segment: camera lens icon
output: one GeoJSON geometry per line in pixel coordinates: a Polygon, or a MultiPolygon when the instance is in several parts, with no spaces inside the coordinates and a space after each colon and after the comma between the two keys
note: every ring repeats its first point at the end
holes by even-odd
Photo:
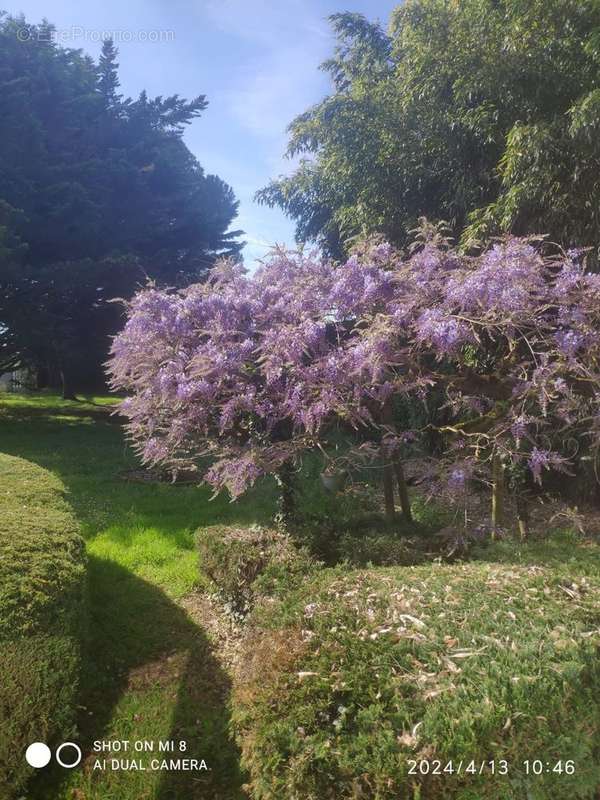
{"type": "Polygon", "coordinates": [[[65,742],[57,748],[55,755],[57,762],[63,767],[67,769],[71,769],[77,766],[81,762],[82,756],[81,748],[76,744],[72,742],[65,742]],[[61,758],[62,755],[65,748],[69,748],[66,754],[61,758]]]}
{"type": "MultiPolygon", "coordinates": [[[[65,742],[57,747],[55,754],[56,762],[65,769],[71,769],[79,765],[82,758],[82,752],[80,747],[76,743],[70,742],[65,742]]],[[[36,768],[43,768],[51,761],[51,750],[45,743],[39,742],[35,742],[29,745],[25,753],[25,759],[30,766],[36,768]]]]}
{"type": "Polygon", "coordinates": [[[17,35],[17,39],[21,42],[25,42],[29,41],[32,37],[30,29],[26,27],[18,28],[17,35]]]}

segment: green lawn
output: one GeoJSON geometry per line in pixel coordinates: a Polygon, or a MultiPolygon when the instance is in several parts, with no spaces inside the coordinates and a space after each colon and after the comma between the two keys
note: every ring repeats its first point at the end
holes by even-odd
{"type": "Polygon", "coordinates": [[[100,739],[156,740],[171,739],[188,741],[188,756],[204,758],[211,769],[208,773],[181,772],[101,771],[91,769],[93,760],[71,773],[61,772],[62,783],[49,786],[54,777],[48,773],[41,775],[33,796],[45,800],[125,800],[202,798],[227,800],[239,797],[238,755],[227,737],[228,680],[218,664],[203,630],[193,623],[176,602],[200,583],[193,533],[197,527],[218,522],[253,523],[266,521],[275,513],[271,486],[251,492],[243,501],[232,505],[222,496],[211,502],[209,489],[187,486],[132,483],[119,475],[137,465],[124,440],[119,420],[109,414],[113,398],[85,398],[84,402],[63,401],[53,395],[0,395],[0,450],[28,459],[54,472],[67,487],[68,499],[80,522],[90,558],[91,626],[80,722],[82,742],[100,739]]]}
{"type": "MultiPolygon", "coordinates": [[[[222,496],[210,502],[210,490],[200,487],[130,482],[122,476],[139,465],[124,440],[120,418],[111,415],[114,398],[89,396],[78,402],[63,401],[52,395],[0,395],[0,451],[30,460],[56,474],[67,489],[67,499],[79,521],[88,549],[91,618],[82,690],[78,739],[87,754],[83,766],[71,772],[42,770],[26,800],[241,800],[244,777],[239,771],[240,754],[230,740],[228,706],[230,683],[204,630],[188,616],[178,600],[203,585],[194,538],[195,529],[217,523],[243,525],[268,522],[276,511],[274,485],[266,481],[234,505],[222,496]],[[206,760],[209,772],[112,771],[110,758],[141,758],[131,753],[93,755],[91,745],[94,740],[135,740],[187,742],[186,757],[206,760]],[[107,770],[94,769],[95,758],[107,759],[107,770]]],[[[596,544],[577,541],[567,534],[536,543],[499,542],[474,554],[475,560],[516,569],[542,564],[565,583],[575,575],[600,576],[600,550],[596,544]]],[[[305,484],[304,511],[322,513],[333,500],[324,496],[317,477],[317,461],[306,466],[305,484]]],[[[266,727],[274,732],[294,721],[292,710],[278,711],[270,694],[264,707],[281,721],[266,727]]],[[[416,517],[425,528],[438,507],[415,503],[416,517]]],[[[461,567],[432,571],[434,593],[438,582],[462,571],[461,567]]],[[[325,625],[335,632],[341,611],[337,598],[325,625]]],[[[477,591],[472,596],[476,619],[492,624],[478,606],[482,601],[477,591]]],[[[363,665],[366,683],[372,688],[372,659],[367,651],[363,665]]],[[[276,669],[267,669],[259,678],[261,690],[267,689],[276,669]]],[[[270,749],[264,762],[265,768],[279,769],[270,749]]],[[[282,649],[288,658],[294,647],[287,633],[282,649]]],[[[475,578],[484,567],[475,564],[468,568],[475,578]]],[[[459,616],[468,613],[465,603],[456,605],[459,616]]],[[[402,568],[395,567],[400,583],[405,578],[402,568]]],[[[545,641],[546,634],[535,634],[532,641],[545,641]]],[[[341,579],[347,573],[347,566],[337,568],[341,579]]],[[[386,573],[373,571],[373,580],[386,573]]]]}

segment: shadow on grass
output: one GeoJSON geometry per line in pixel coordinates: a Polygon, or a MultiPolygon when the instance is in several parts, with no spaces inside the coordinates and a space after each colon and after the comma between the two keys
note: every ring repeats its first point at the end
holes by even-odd
{"type": "MultiPolygon", "coordinates": [[[[167,591],[179,591],[173,572],[183,556],[193,572],[193,529],[217,520],[258,520],[272,513],[272,498],[268,490],[242,504],[230,505],[224,497],[208,503],[209,492],[203,488],[125,483],[118,474],[136,462],[118,426],[108,422],[105,411],[92,421],[87,409],[59,406],[55,408],[3,408],[0,417],[0,450],[33,461],[57,475],[64,483],[68,499],[91,544],[100,533],[105,544],[114,540],[117,547],[108,559],[105,552],[89,553],[90,631],[80,698],[79,741],[84,751],[84,764],[71,772],[43,769],[31,788],[30,800],[132,800],[236,800],[241,797],[238,754],[228,735],[228,679],[211,650],[205,634],[161,588],[134,573],[150,559],[167,591]],[[93,740],[154,740],[187,741],[184,757],[206,760],[209,772],[103,772],[94,770],[93,740]],[[155,539],[165,547],[151,546],[155,539]],[[171,567],[161,570],[165,559],[171,567]]],[[[191,575],[186,574],[180,585],[187,586],[191,575]]],[[[177,758],[177,753],[156,755],[177,758]]],[[[96,756],[111,758],[113,753],[96,756]]]]}
{"type": "Polygon", "coordinates": [[[31,800],[45,800],[50,797],[119,798],[148,797],[158,800],[233,800],[242,797],[238,753],[228,734],[228,709],[229,679],[221,668],[202,629],[192,623],[187,615],[160,590],[112,561],[91,557],[89,564],[90,624],[80,697],[79,742],[84,752],[83,764],[71,773],[56,769],[42,772],[31,788],[31,800]],[[186,752],[144,754],[146,758],[185,758],[205,760],[209,770],[131,774],[127,772],[105,772],[93,770],[95,758],[141,758],[137,753],[93,754],[93,740],[142,740],[153,741],[156,752],[160,740],[186,741],[186,752]],[[64,794],[66,782],[73,794],[64,794]]]}
{"type": "Polygon", "coordinates": [[[61,418],[53,417],[51,409],[0,408],[0,451],[32,461],[56,474],[65,485],[68,500],[83,526],[84,537],[92,538],[100,531],[116,527],[121,541],[129,535],[127,531],[142,527],[157,528],[169,536],[177,531],[190,530],[217,522],[267,523],[275,512],[274,487],[267,482],[251,491],[240,501],[232,504],[224,494],[211,501],[209,487],[163,483],[140,483],[124,480],[122,475],[133,468],[139,468],[139,462],[124,439],[121,426],[107,421],[107,415],[99,411],[99,418],[91,419],[87,413],[80,417],[73,408],[58,410],[61,418]]]}
{"type": "Polygon", "coordinates": [[[59,415],[65,419],[72,418],[74,422],[84,418],[88,418],[116,425],[123,424],[123,416],[111,413],[118,408],[85,400],[71,401],[69,405],[57,403],[55,404],[22,406],[5,404],[2,409],[2,416],[6,421],[22,422],[32,419],[44,419],[59,415]]]}

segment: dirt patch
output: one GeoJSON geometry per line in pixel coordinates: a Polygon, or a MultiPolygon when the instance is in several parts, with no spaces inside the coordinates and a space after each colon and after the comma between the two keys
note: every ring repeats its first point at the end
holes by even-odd
{"type": "Polygon", "coordinates": [[[186,651],[180,651],[135,668],[129,672],[127,690],[136,690],[155,685],[165,686],[171,684],[175,685],[180,677],[185,671],[190,654],[186,651]]]}

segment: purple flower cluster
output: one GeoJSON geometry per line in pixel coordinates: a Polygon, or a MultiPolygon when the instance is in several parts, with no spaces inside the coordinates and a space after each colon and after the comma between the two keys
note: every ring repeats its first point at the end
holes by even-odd
{"type": "MultiPolygon", "coordinates": [[[[262,475],[277,470],[286,459],[317,443],[332,421],[343,420],[345,424],[381,426],[381,406],[396,395],[424,402],[432,389],[445,394],[455,422],[468,426],[478,418],[490,420],[465,437],[465,450],[455,453],[461,464],[449,476],[456,489],[468,474],[466,463],[500,444],[507,458],[527,464],[535,480],[541,480],[542,470],[566,468],[565,442],[574,437],[599,437],[600,357],[600,277],[585,273],[577,253],[548,260],[530,240],[507,238],[473,258],[429,241],[406,259],[385,242],[366,243],[344,263],[336,265],[314,253],[275,251],[253,275],[227,262],[215,269],[209,281],[177,292],[146,288],[132,299],[125,328],[114,340],[109,369],[113,387],[130,395],[120,409],[128,419],[128,430],[145,462],[178,468],[210,462],[205,478],[217,491],[226,487],[235,498],[262,475]]],[[[399,431],[400,438],[416,438],[418,431],[399,431]]]]}
{"type": "Polygon", "coordinates": [[[534,446],[528,459],[528,463],[535,481],[541,485],[541,476],[544,469],[548,470],[552,469],[562,472],[568,472],[568,460],[556,452],[548,450],[543,450],[534,446]]]}
{"type": "Polygon", "coordinates": [[[416,340],[419,344],[429,346],[439,358],[457,353],[466,343],[475,341],[471,327],[439,307],[425,309],[416,320],[415,328],[416,340]]]}

